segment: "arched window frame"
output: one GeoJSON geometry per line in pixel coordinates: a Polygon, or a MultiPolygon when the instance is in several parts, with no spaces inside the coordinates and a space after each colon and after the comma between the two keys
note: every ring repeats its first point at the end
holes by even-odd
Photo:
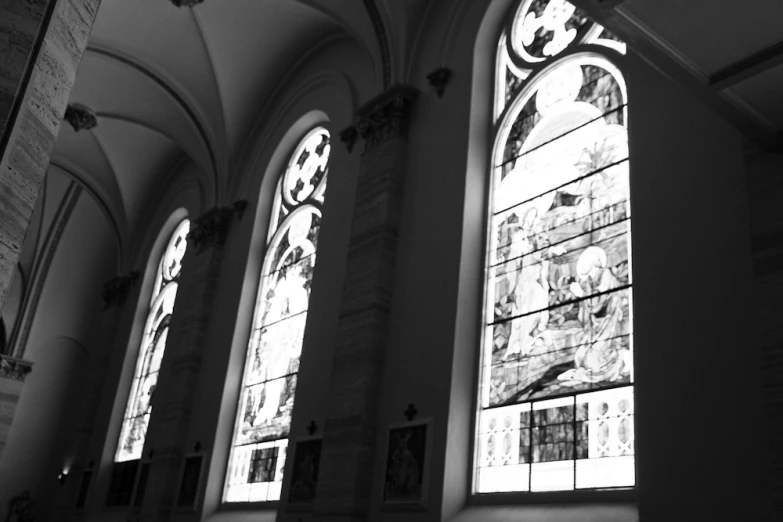
{"type": "Polygon", "coordinates": [[[276,180],[265,249],[250,334],[243,365],[243,373],[223,489],[223,503],[267,502],[279,500],[295,394],[299,360],[309,305],[309,299],[328,174],[331,135],[323,126],[316,126],[302,136],[291,153],[285,167],[276,180]],[[272,395],[287,399],[276,408],[269,408],[267,387],[284,379],[282,386],[271,386],[272,395]],[[276,324],[289,327],[295,322],[299,323],[275,336],[273,330],[276,324]],[[290,292],[280,295],[275,293],[281,286],[290,292]],[[268,331],[273,338],[264,340],[263,330],[268,331]],[[283,365],[287,368],[283,373],[274,369],[283,365]],[[261,418],[260,426],[253,426],[256,418],[261,418]],[[299,285],[295,284],[300,278],[305,282],[299,285]],[[305,270],[304,276],[295,272],[305,270]],[[292,255],[292,262],[285,262],[292,255]]]}
{"type": "Polygon", "coordinates": [[[168,240],[159,260],[155,265],[155,275],[133,373],[133,378],[129,395],[124,408],[118,443],[115,453],[114,463],[137,461],[141,458],[152,409],[152,395],[155,389],[165,351],[169,324],[176,298],[183,259],[187,249],[187,238],[190,228],[190,221],[186,218],[178,223],[168,240]],[[136,431],[135,442],[129,436],[134,429],[136,431]]]}
{"type": "MultiPolygon", "coordinates": [[[[635,466],[633,454],[633,427],[632,304],[630,235],[630,192],[625,201],[627,231],[620,233],[625,235],[627,278],[622,290],[612,290],[603,295],[613,295],[622,291],[627,292],[627,304],[621,315],[625,314],[622,331],[627,340],[627,351],[621,354],[627,362],[620,363],[624,382],[607,385],[597,384],[598,391],[584,405],[576,398],[590,396],[586,391],[577,389],[571,393],[552,393],[550,397],[537,397],[532,393],[522,400],[500,399],[497,389],[509,383],[513,386],[521,386],[522,378],[515,382],[507,378],[491,392],[494,368],[503,367],[504,363],[498,365],[495,359],[502,350],[513,352],[510,333],[504,339],[496,334],[494,323],[503,321],[513,326],[515,316],[520,314],[519,323],[526,316],[535,317],[538,309],[498,315],[495,295],[497,281],[509,276],[505,273],[493,280],[493,265],[509,264],[515,259],[510,256],[504,260],[495,252],[498,246],[500,223],[495,221],[495,204],[504,197],[496,193],[501,187],[502,172],[509,174],[502,166],[507,142],[513,126],[529,101],[545,88],[547,79],[554,78],[553,74],[565,70],[568,64],[581,66],[594,65],[602,68],[615,79],[622,96],[622,105],[598,114],[601,121],[614,110],[621,114],[618,118],[625,130],[624,146],[627,146],[627,91],[622,71],[625,45],[577,9],[554,31],[547,31],[547,27],[553,27],[557,22],[551,14],[559,9],[572,9],[571,4],[557,0],[518,0],[509,11],[502,32],[498,39],[492,107],[492,147],[490,151],[490,182],[488,186],[486,253],[481,329],[482,327],[478,399],[474,441],[473,494],[518,493],[607,489],[628,489],[635,485],[635,466]],[[584,462],[593,463],[598,461],[594,438],[598,430],[607,425],[616,433],[619,429],[623,429],[631,452],[617,456],[627,458],[621,470],[604,470],[609,479],[596,479],[586,472],[584,462]],[[537,442],[554,447],[560,444],[572,458],[559,460],[536,460],[532,451],[537,442]],[[545,467],[565,462],[572,467],[571,479],[564,474],[552,481],[543,480],[545,467]],[[557,415],[562,408],[572,408],[570,421],[559,425],[547,424],[553,410],[557,415]],[[535,47],[539,52],[527,51],[527,46],[539,44],[546,32],[553,33],[544,39],[554,43],[548,55],[542,52],[543,46],[535,47]],[[520,30],[528,19],[535,32],[534,42],[522,41],[520,30]],[[596,416],[596,404],[609,404],[606,417],[596,416]],[[588,433],[586,446],[581,448],[579,434],[588,433]],[[565,432],[564,441],[545,440],[564,434],[559,431],[565,432]],[[552,11],[545,12],[548,4],[560,4],[551,6],[552,11]],[[571,435],[571,445],[567,444],[569,428],[571,435]],[[627,409],[619,412],[618,404],[627,409]],[[520,456],[524,448],[527,456],[520,456]],[[607,395],[602,400],[600,393],[607,395]],[[619,413],[610,419],[610,414],[619,413]],[[563,424],[569,424],[561,431],[563,424]]],[[[525,140],[519,143],[516,159],[551,144],[574,130],[554,135],[550,141],[544,141],[526,151],[525,146],[540,121],[532,118],[539,114],[537,110],[530,116],[535,123],[528,128],[525,140]]],[[[531,192],[529,203],[525,196],[512,205],[498,210],[499,215],[524,204],[534,208],[537,198],[546,204],[544,195],[550,192],[555,196],[557,184],[540,193],[524,186],[536,185],[527,180],[521,187],[531,192]]],[[[531,348],[527,353],[518,355],[519,366],[531,367],[535,351],[531,348]]],[[[539,308],[548,315],[556,307],[551,304],[550,288],[546,288],[545,306],[539,308]]],[[[628,153],[619,163],[624,165],[625,191],[629,185],[628,166],[628,153]]],[[[507,271],[520,280],[525,268],[516,267],[507,271]]],[[[550,329],[548,320],[543,323],[535,333],[544,335],[550,329]]],[[[520,264],[526,256],[530,258],[535,252],[549,249],[544,247],[519,255],[520,264]]],[[[601,298],[590,292],[581,302],[593,302],[601,298]]],[[[575,180],[594,176],[596,172],[564,181],[569,185],[575,180]]],[[[562,82],[549,81],[554,86],[567,91],[562,82]]],[[[589,346],[598,346],[599,338],[593,335],[592,342],[589,346]]],[[[584,369],[575,362],[570,370],[580,371],[584,369]]],[[[539,458],[547,452],[540,446],[537,451],[539,458]]],[[[507,198],[511,187],[503,186],[507,198]]],[[[525,161],[535,165],[535,160],[528,157],[525,161]]],[[[585,86],[581,79],[577,93],[585,86]]],[[[615,166],[601,166],[608,171],[615,166]]],[[[506,298],[514,292],[507,289],[506,298]]],[[[533,219],[539,220],[537,212],[533,219]]],[[[512,239],[506,247],[511,248],[512,239]]],[[[555,454],[562,449],[553,449],[555,454]]],[[[564,99],[555,98],[556,103],[564,99]]],[[[569,247],[567,238],[564,242],[569,247]]]]}

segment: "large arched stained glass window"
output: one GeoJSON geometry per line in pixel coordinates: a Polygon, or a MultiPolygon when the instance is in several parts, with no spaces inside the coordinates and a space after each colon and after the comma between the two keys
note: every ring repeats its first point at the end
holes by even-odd
{"type": "Polygon", "coordinates": [[[224,496],[225,502],[245,502],[270,501],[279,499],[302,344],[306,320],[327,178],[331,136],[326,130],[319,127],[309,132],[296,148],[278,182],[271,215],[267,246],[246,360],[239,405],[230,456],[224,496]]]}
{"type": "Polygon", "coordinates": [[[544,491],[626,487],[635,485],[629,175],[626,85],[618,66],[626,47],[565,0],[522,0],[512,12],[498,46],[494,139],[492,162],[483,342],[476,452],[475,492],[479,493],[544,491]]]}
{"type": "Polygon", "coordinates": [[[170,238],[160,261],[157,266],[153,290],[133,379],[132,387],[124,415],[119,444],[116,452],[115,461],[120,462],[135,460],[141,458],[152,406],[152,398],[157,382],[161,364],[165,349],[169,325],[178,287],[178,280],[187,246],[187,237],[191,223],[186,219],[179,224],[170,238]]]}

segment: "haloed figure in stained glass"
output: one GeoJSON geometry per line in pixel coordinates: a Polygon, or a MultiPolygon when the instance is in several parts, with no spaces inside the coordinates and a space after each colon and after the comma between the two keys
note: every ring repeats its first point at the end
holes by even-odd
{"type": "Polygon", "coordinates": [[[483,351],[478,453],[477,492],[563,490],[582,488],[628,486],[634,484],[631,332],[630,205],[626,91],[624,79],[616,64],[625,46],[565,0],[522,0],[512,17],[499,44],[496,99],[497,133],[493,163],[487,281],[486,332],[483,351]]]}

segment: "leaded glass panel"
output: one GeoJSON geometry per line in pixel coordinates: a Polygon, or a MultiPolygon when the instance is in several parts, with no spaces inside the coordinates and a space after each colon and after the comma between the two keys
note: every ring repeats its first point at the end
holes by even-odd
{"type": "Polygon", "coordinates": [[[298,372],[321,222],[321,210],[327,181],[330,140],[328,132],[322,128],[316,128],[306,135],[297,147],[278,183],[272,207],[267,249],[264,259],[254,317],[245,363],[245,367],[224,495],[224,502],[270,501],[279,499],[298,372]]]}
{"type": "Polygon", "coordinates": [[[563,490],[630,486],[634,485],[631,228],[626,86],[621,71],[607,55],[625,48],[565,0],[525,0],[499,45],[497,92],[502,94],[492,166],[483,349],[477,452],[476,489],[478,493],[563,490]],[[513,63],[539,64],[538,68],[518,74],[513,63]],[[607,57],[595,51],[595,46],[579,50],[585,43],[606,45],[607,57]]]}
{"type": "Polygon", "coordinates": [[[123,419],[120,438],[115,457],[116,463],[137,459],[141,457],[152,408],[152,399],[156,387],[162,359],[164,354],[170,321],[176,297],[181,266],[187,247],[187,240],[190,224],[189,220],[184,220],[178,226],[172,235],[157,267],[151,302],[142,336],[142,341],[134,373],[131,391],[123,419]]]}

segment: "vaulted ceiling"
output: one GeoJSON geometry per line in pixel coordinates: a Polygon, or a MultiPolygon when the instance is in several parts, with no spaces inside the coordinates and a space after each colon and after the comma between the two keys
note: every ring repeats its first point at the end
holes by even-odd
{"type": "MultiPolygon", "coordinates": [[[[378,92],[391,81],[404,81],[408,59],[428,9],[449,9],[458,0],[207,0],[192,7],[177,7],[169,0],[103,0],[70,100],[85,105],[96,111],[100,124],[92,130],[77,132],[63,124],[52,164],[84,182],[105,211],[122,243],[134,236],[177,167],[187,160],[195,165],[213,200],[207,204],[223,203],[238,159],[249,146],[250,130],[268,111],[275,93],[295,67],[332,40],[350,39],[374,63],[378,92]]],[[[776,145],[783,126],[783,108],[777,88],[783,83],[783,3],[779,0],[755,0],[739,4],[722,0],[572,0],[623,38],[653,64],[698,95],[756,143],[766,146],[776,145]]]]}

